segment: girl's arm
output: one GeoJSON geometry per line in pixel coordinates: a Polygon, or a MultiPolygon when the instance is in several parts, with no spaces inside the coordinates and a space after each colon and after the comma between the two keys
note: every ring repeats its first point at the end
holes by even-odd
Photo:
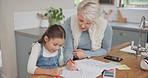
{"type": "Polygon", "coordinates": [[[62,72],[62,68],[58,68],[46,69],[40,68],[36,68],[35,72],[33,73],[36,74],[49,75],[56,76],[60,76],[61,72],[62,72]]]}
{"type": "Polygon", "coordinates": [[[33,74],[34,74],[34,73],[36,69],[37,68],[38,68],[36,65],[37,61],[40,51],[40,44],[38,43],[33,43],[32,49],[30,55],[29,56],[27,69],[28,73],[33,74]]]}

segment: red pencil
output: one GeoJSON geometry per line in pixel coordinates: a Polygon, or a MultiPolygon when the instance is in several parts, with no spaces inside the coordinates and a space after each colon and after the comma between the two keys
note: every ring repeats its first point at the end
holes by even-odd
{"type": "MultiPolygon", "coordinates": [[[[70,58],[70,61],[74,64],[75,64],[73,60],[70,58]]],[[[78,68],[75,69],[78,71],[78,68]]]]}
{"type": "Polygon", "coordinates": [[[58,76],[54,76],[54,78],[61,78],[58,76]]]}

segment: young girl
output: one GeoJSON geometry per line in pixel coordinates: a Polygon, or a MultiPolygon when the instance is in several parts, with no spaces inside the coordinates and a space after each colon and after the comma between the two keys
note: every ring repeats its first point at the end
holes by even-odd
{"type": "Polygon", "coordinates": [[[28,73],[33,74],[41,74],[46,75],[59,76],[61,74],[62,70],[62,68],[58,67],[59,65],[59,61],[62,57],[61,53],[62,51],[62,46],[64,43],[66,35],[65,37],[65,31],[62,26],[58,25],[55,24],[55,25],[50,26],[43,35],[40,40],[39,40],[35,43],[33,44],[32,48],[31,53],[28,60],[28,68],[27,66],[28,73]]]}

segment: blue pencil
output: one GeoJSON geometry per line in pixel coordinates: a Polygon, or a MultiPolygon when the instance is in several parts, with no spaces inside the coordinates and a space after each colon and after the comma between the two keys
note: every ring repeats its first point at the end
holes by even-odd
{"type": "MultiPolygon", "coordinates": [[[[54,63],[58,69],[58,66],[55,60],[54,63]]],[[[59,78],[59,76],[55,76],[54,78],[59,78]]]]}
{"type": "Polygon", "coordinates": [[[54,63],[56,66],[57,68],[58,66],[55,60],[54,63]]]}

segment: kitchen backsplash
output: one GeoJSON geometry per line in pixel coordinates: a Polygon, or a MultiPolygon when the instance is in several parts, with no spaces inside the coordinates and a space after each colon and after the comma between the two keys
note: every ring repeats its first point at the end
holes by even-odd
{"type": "Polygon", "coordinates": [[[118,19],[118,9],[120,11],[123,17],[127,19],[127,22],[135,23],[139,23],[141,19],[142,16],[146,16],[145,17],[148,21],[148,8],[144,8],[140,9],[136,8],[135,9],[127,8],[116,8],[116,6],[103,6],[102,10],[103,8],[105,11],[112,10],[112,21],[117,21],[118,19]]]}
{"type": "MultiPolygon", "coordinates": [[[[42,25],[43,27],[47,27],[48,25],[48,21],[43,21],[41,25],[41,22],[37,16],[37,13],[44,13],[47,11],[45,10],[39,10],[37,11],[30,11],[18,12],[14,12],[14,24],[15,30],[25,29],[39,27],[42,25]]],[[[127,22],[139,23],[142,16],[143,16],[147,17],[145,18],[148,19],[148,9],[144,10],[146,9],[142,10],[138,9],[129,9],[117,8],[113,8],[115,7],[111,8],[107,7],[108,8],[104,8],[104,10],[113,10],[112,17],[112,21],[117,21],[117,17],[118,13],[117,15],[117,10],[120,10],[124,18],[125,17],[127,18],[127,22]]],[[[65,16],[65,20],[66,19],[72,15],[75,15],[76,14],[76,10],[75,8],[73,9],[63,9],[63,12],[65,16]]]]}
{"type": "MultiPolygon", "coordinates": [[[[24,29],[33,28],[42,26],[43,27],[47,27],[48,25],[48,21],[46,20],[42,21],[42,25],[40,20],[37,16],[37,13],[42,13],[43,14],[47,11],[45,10],[40,10],[38,11],[30,11],[18,12],[14,12],[14,24],[15,30],[19,30],[24,29]]],[[[63,9],[64,16],[65,14],[65,19],[66,19],[71,16],[75,14],[76,14],[76,10],[74,9],[65,9],[64,11],[63,9]]]]}

